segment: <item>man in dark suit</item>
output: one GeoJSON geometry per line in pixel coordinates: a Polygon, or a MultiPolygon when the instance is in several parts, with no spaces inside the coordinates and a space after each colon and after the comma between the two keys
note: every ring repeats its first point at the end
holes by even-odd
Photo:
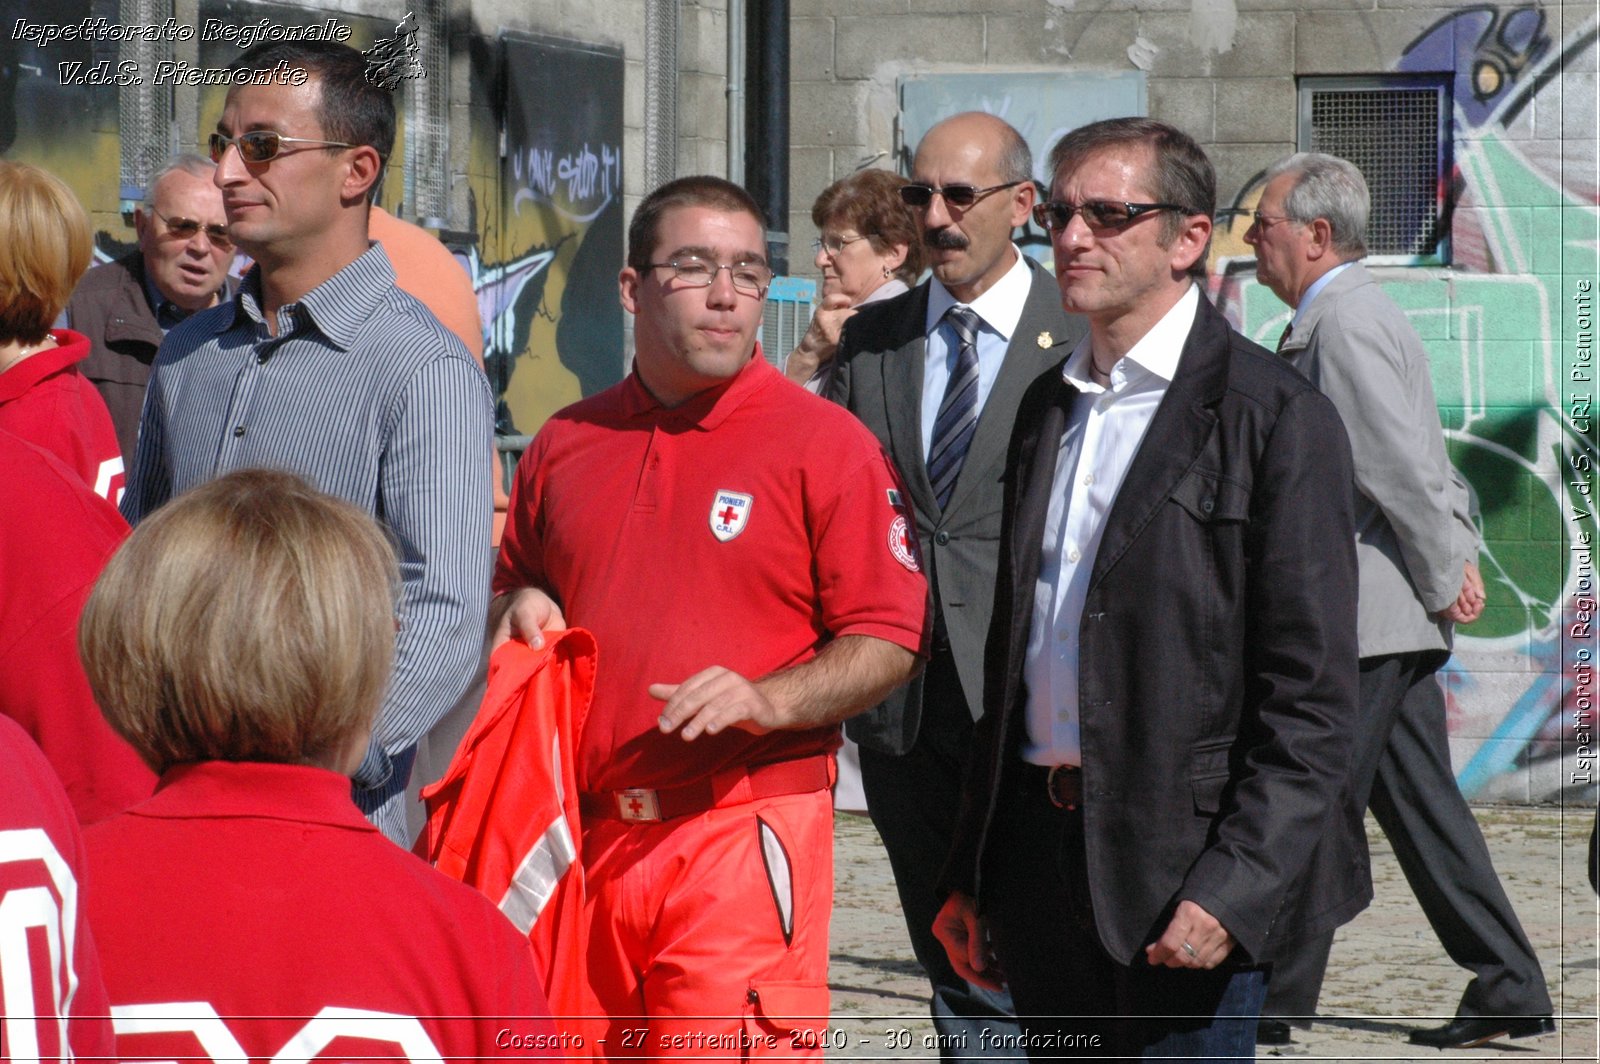
{"type": "Polygon", "coordinates": [[[1012,127],[991,115],[967,112],[944,120],[928,132],[916,151],[911,182],[903,191],[922,228],[934,276],[900,297],[863,307],[844,327],[830,393],[876,433],[906,483],[933,596],[934,636],[927,670],[881,705],[846,725],[859,745],[867,807],[889,854],[914,950],[933,984],[932,1013],[944,1060],[986,1059],[984,1032],[1016,1034],[1006,995],[970,985],[954,972],[931,929],[938,906],[935,879],[952,840],[965,758],[983,690],[983,643],[990,619],[997,560],[1004,457],[1017,405],[1028,382],[1059,358],[1056,348],[1081,336],[1085,326],[1063,312],[1052,278],[1012,243],[1012,230],[1026,222],[1036,196],[1029,146],[1012,127]]]}
{"type": "Polygon", "coordinates": [[[1147,118],[1098,122],[1070,133],[1053,151],[1051,198],[1034,215],[1050,231],[1064,306],[1088,317],[1090,336],[1027,390],[1007,463],[1005,521],[985,698],[957,840],[942,882],[951,891],[935,925],[955,967],[971,981],[1008,985],[1036,1060],[1071,1050],[1137,1056],[1251,1060],[1269,961],[1284,942],[1348,921],[1372,896],[1359,810],[1344,795],[1356,705],[1356,581],[1349,444],[1333,405],[1298,374],[1233,331],[1200,292],[1215,200],[1215,175],[1203,151],[1183,132],[1147,118]]]}
{"type": "MultiPolygon", "coordinates": [[[[1496,1039],[1553,1031],[1552,1004],[1540,964],[1497,877],[1489,851],[1451,770],[1445,703],[1436,673],[1449,657],[1454,623],[1469,623],[1481,613],[1485,594],[1476,566],[1478,540],[1467,514],[1466,490],[1447,460],[1427,354],[1402,310],[1361,264],[1370,198],[1364,177],[1352,163],[1329,155],[1301,152],[1269,168],[1254,222],[1244,237],[1257,251],[1257,278],[1296,311],[1278,353],[1330,398],[1351,430],[1359,575],[1360,732],[1351,778],[1359,802],[1370,805],[1432,927],[1451,957],[1474,974],[1450,1023],[1411,1031],[1410,1041],[1438,1048],[1471,1047],[1496,1039]]],[[[1263,1022],[1262,1042],[1287,1041],[1285,1021],[1314,1015],[1332,934],[1278,964],[1264,1015],[1278,1019],[1270,1038],[1263,1022]]]]}

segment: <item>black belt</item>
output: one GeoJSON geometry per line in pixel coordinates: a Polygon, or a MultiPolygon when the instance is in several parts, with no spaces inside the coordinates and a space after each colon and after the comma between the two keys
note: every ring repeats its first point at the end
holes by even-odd
{"type": "Polygon", "coordinates": [[[1042,794],[1057,808],[1073,811],[1080,811],[1083,798],[1083,783],[1081,766],[1041,766],[1023,761],[1018,778],[1024,795],[1029,798],[1042,794]]]}

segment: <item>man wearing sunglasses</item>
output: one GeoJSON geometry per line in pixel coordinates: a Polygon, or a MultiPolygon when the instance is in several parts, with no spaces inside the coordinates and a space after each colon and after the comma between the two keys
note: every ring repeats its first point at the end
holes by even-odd
{"type": "Polygon", "coordinates": [[[133,524],[188,488],[237,468],[270,467],[293,471],[378,517],[395,537],[403,578],[394,673],[365,759],[355,774],[354,799],[371,820],[396,842],[406,843],[405,791],[418,741],[464,692],[478,669],[490,558],[490,471],[482,458],[492,435],[492,401],[486,379],[463,346],[422,304],[398,288],[388,257],[368,236],[369,204],[396,132],[391,92],[369,83],[363,54],[340,43],[281,40],[242,52],[233,69],[270,72],[281,62],[308,75],[297,85],[266,76],[231,85],[210,146],[230,237],[256,260],[233,301],[190,318],[171,332],[156,359],[122,511],[133,524]]]}
{"type": "Polygon", "coordinates": [[[1095,122],[1069,133],[1052,152],[1050,197],[1037,214],[1050,231],[1063,305],[1089,319],[1090,335],[1027,389],[1013,438],[988,689],[937,930],[956,968],[976,983],[1008,984],[1036,1060],[1075,1050],[1137,1058],[1253,1060],[1267,966],[1286,943],[1350,919],[1371,896],[1359,811],[1344,796],[1355,722],[1355,570],[1349,447],[1334,406],[1289,367],[1235,333],[1201,292],[1215,200],[1215,172],[1200,146],[1178,129],[1146,118],[1095,122]]]}
{"type": "MultiPolygon", "coordinates": [[[[1257,278],[1293,309],[1292,324],[1278,352],[1330,397],[1351,431],[1361,590],[1359,602],[1361,737],[1353,764],[1353,787],[1390,839],[1409,884],[1448,954],[1473,973],[1451,1023],[1411,1031],[1411,1042],[1438,1048],[1466,1048],[1502,1038],[1543,1034],[1553,1029],[1552,1004],[1539,962],[1496,875],[1487,846],[1451,770],[1445,703],[1436,672],[1449,658],[1454,624],[1474,621],[1483,610],[1484,588],[1475,563],[1479,541],[1468,514],[1467,493],[1446,455],[1427,353],[1405,314],[1361,263],[1370,201],[1365,178],[1352,163],[1329,155],[1302,152],[1271,166],[1253,222],[1243,239],[1256,250],[1257,278]]],[[[1275,972],[1268,994],[1267,1015],[1306,1021],[1314,1014],[1332,934],[1298,952],[1275,972]]]]}
{"type": "Polygon", "coordinates": [[[847,722],[847,732],[859,745],[867,806],[892,864],[912,946],[932,985],[931,1011],[945,1061],[988,1059],[997,1052],[982,1036],[1017,1033],[1006,994],[969,984],[953,970],[931,929],[937,909],[936,877],[953,835],[965,760],[984,685],[983,649],[995,584],[1004,458],[1018,402],[1026,386],[1084,332],[1083,320],[1064,314],[1052,277],[1012,243],[1035,201],[1031,152],[1020,134],[999,117],[967,112],[942,120],[926,133],[914,157],[910,183],[900,190],[926,245],[933,277],[906,294],[859,310],[843,330],[830,394],[863,420],[893,457],[907,486],[933,592],[933,641],[926,671],[870,712],[847,722]]]}
{"type": "Polygon", "coordinates": [[[230,298],[236,283],[228,275],[236,254],[227,230],[221,194],[213,182],[214,164],[198,155],[180,154],[152,177],[141,205],[134,210],[137,250],[90,270],[78,284],[66,309],[67,325],[89,337],[92,351],[79,367],[105,398],[125,461],[132,460],[150,367],[166,334],[189,315],[230,298]]]}

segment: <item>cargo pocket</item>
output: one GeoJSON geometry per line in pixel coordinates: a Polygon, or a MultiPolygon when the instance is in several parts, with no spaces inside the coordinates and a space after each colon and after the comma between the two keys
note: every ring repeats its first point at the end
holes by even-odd
{"type": "Polygon", "coordinates": [[[744,1036],[742,1040],[745,1060],[822,1060],[826,1049],[843,1047],[829,1045],[828,1013],[829,1009],[829,987],[825,984],[786,982],[759,982],[752,984],[747,992],[743,1016],[744,1036]]]}

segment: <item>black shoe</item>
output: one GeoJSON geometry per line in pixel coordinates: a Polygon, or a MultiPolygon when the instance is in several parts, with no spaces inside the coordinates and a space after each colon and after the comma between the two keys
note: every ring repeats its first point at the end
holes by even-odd
{"type": "Polygon", "coordinates": [[[1256,1041],[1258,1045],[1280,1046],[1292,1044],[1291,1029],[1289,1023],[1280,1019],[1263,1017],[1259,1019],[1257,1028],[1256,1041]]]}
{"type": "Polygon", "coordinates": [[[1467,1049],[1505,1038],[1519,1038],[1551,1033],[1556,1029],[1553,1017],[1499,1017],[1459,1016],[1450,1022],[1437,1028],[1413,1029],[1409,1034],[1409,1043],[1444,1049],[1467,1049]]]}

